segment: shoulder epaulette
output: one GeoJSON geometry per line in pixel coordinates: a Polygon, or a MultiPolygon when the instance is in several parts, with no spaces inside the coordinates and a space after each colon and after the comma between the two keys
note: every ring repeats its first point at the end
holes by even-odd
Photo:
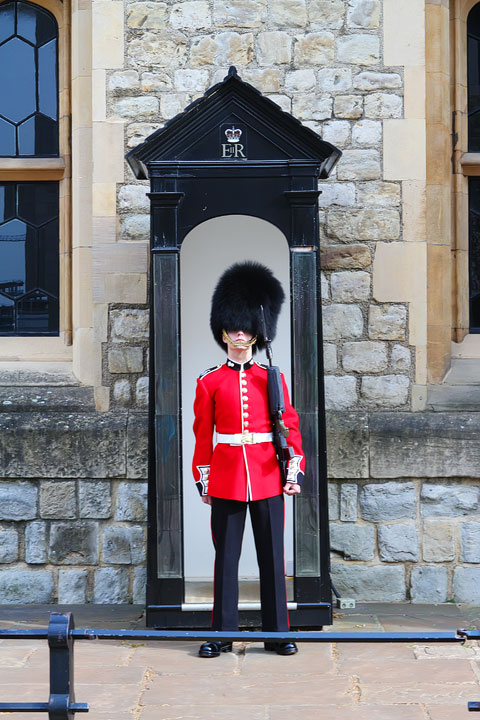
{"type": "Polygon", "coordinates": [[[261,363],[257,361],[256,360],[256,364],[261,368],[265,370],[269,369],[267,368],[269,367],[265,364],[261,363]]]}
{"type": "Polygon", "coordinates": [[[199,375],[198,379],[200,380],[204,378],[205,376],[214,371],[219,369],[223,365],[217,365],[206,370],[199,375]]]}

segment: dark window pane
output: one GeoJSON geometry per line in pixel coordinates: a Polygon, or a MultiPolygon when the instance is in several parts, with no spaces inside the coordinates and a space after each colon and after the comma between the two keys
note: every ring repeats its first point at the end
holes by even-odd
{"type": "Polygon", "coordinates": [[[27,222],[33,225],[38,226],[42,225],[58,216],[58,186],[56,182],[30,183],[18,183],[17,187],[18,197],[18,217],[27,222]]]}
{"type": "Polygon", "coordinates": [[[16,130],[14,125],[0,118],[0,156],[16,156],[16,144],[15,140],[16,130]]]}
{"type": "Polygon", "coordinates": [[[48,13],[33,5],[23,2],[18,2],[18,9],[17,30],[18,34],[28,40],[33,44],[38,46],[47,42],[56,36],[56,23],[53,17],[48,13]]]}
{"type": "Polygon", "coordinates": [[[7,39],[14,34],[14,3],[6,3],[1,5],[0,6],[0,43],[7,39]]]}
{"type": "Polygon", "coordinates": [[[14,311],[14,301],[0,294],[0,332],[7,333],[11,333],[15,330],[14,311]]]}
{"type": "Polygon", "coordinates": [[[7,183],[3,184],[0,184],[0,223],[3,223],[11,219],[15,216],[15,185],[12,183],[7,183]]]}
{"type": "Polygon", "coordinates": [[[19,333],[37,334],[46,330],[50,332],[58,331],[58,301],[40,290],[36,290],[23,298],[17,302],[17,329],[19,333]]]}
{"type": "Polygon", "coordinates": [[[468,96],[468,149],[475,152],[480,150],[480,6],[476,5],[470,12],[467,19],[467,74],[468,96]]]}
{"type": "Polygon", "coordinates": [[[18,38],[13,38],[0,47],[0,114],[7,119],[18,122],[36,111],[36,92],[34,48],[18,38]]]}
{"type": "Polygon", "coordinates": [[[470,329],[476,332],[480,332],[480,178],[472,178],[469,179],[469,285],[470,307],[470,329]]]}
{"type": "Polygon", "coordinates": [[[44,226],[38,231],[39,235],[38,256],[38,286],[54,295],[58,294],[59,280],[59,242],[58,221],[57,219],[44,226]]]}
{"type": "Polygon", "coordinates": [[[26,291],[26,258],[27,236],[31,230],[27,225],[16,219],[6,223],[0,227],[0,287],[2,291],[12,296],[16,296],[22,294],[26,291]]]}
{"type": "Polygon", "coordinates": [[[56,40],[53,40],[38,49],[38,81],[39,111],[55,120],[57,119],[57,86],[56,69],[57,65],[56,60],[57,56],[56,49],[56,40]]]}
{"type": "Polygon", "coordinates": [[[18,147],[20,156],[38,156],[58,153],[58,124],[54,121],[41,114],[37,114],[18,126],[18,147]]]}

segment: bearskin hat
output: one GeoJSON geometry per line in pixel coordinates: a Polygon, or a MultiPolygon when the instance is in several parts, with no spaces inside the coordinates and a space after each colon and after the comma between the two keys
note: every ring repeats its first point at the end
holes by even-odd
{"type": "Polygon", "coordinates": [[[213,294],[210,318],[210,326],[216,342],[225,350],[225,345],[222,339],[222,331],[242,330],[258,337],[256,347],[261,350],[265,347],[262,325],[260,306],[263,305],[267,335],[270,340],[274,339],[276,332],[277,321],[284,298],[284,293],[280,283],[269,269],[262,264],[252,261],[234,264],[225,271],[219,280],[213,294]]]}

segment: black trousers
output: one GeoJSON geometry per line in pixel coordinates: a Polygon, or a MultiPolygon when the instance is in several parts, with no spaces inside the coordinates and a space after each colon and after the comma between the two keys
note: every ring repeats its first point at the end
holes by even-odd
{"type": "Polygon", "coordinates": [[[267,631],[288,631],[289,627],[287,610],[284,559],[284,503],[283,494],[266,499],[248,502],[212,498],[212,513],[211,520],[213,541],[215,546],[214,601],[212,624],[212,630],[238,630],[238,572],[247,508],[250,512],[260,575],[260,589],[262,616],[262,630],[267,631]]]}

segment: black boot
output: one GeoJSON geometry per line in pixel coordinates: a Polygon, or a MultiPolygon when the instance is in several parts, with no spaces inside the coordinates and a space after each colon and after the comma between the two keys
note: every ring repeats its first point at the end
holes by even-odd
{"type": "Polygon", "coordinates": [[[221,652],[226,653],[232,651],[232,642],[216,642],[210,641],[202,644],[199,650],[199,656],[205,658],[214,657],[218,657],[221,652]]]}
{"type": "Polygon", "coordinates": [[[298,648],[294,642],[265,642],[264,645],[266,651],[275,651],[279,655],[287,656],[288,655],[292,655],[298,652],[298,648]]]}

